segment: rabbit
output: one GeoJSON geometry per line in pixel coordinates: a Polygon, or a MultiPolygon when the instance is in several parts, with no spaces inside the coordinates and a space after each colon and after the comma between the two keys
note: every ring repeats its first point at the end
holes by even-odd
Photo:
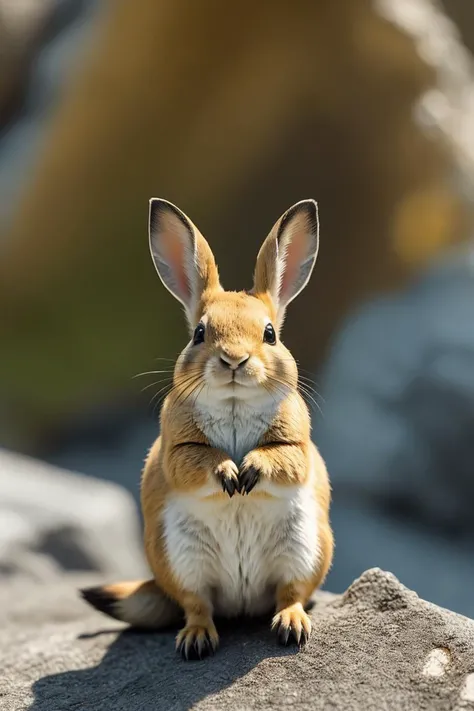
{"type": "Polygon", "coordinates": [[[162,405],[160,435],[147,455],[141,487],[145,550],[154,579],[82,589],[83,598],[98,610],[135,627],[158,629],[185,622],[176,639],[176,650],[186,659],[200,659],[215,652],[220,642],[213,617],[274,615],[271,624],[281,644],[305,645],[311,633],[311,621],[306,609],[312,595],[324,580],[332,562],[334,542],[329,517],[331,490],[325,464],[310,436],[310,415],[298,389],[297,363],[279,338],[287,306],[308,283],[317,257],[319,237],[318,207],[314,199],[297,202],[277,221],[258,253],[252,291],[228,292],[221,286],[213,252],[197,228],[182,211],[167,200],[152,198],[149,211],[149,239],[152,258],[162,283],[184,307],[190,331],[190,340],[176,361],[172,389],[162,405]]]}

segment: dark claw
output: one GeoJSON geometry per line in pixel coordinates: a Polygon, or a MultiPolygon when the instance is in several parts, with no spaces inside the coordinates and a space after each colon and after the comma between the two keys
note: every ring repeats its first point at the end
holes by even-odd
{"type": "Polygon", "coordinates": [[[222,477],[222,487],[223,491],[229,495],[229,497],[232,497],[237,489],[237,483],[234,479],[230,479],[226,477],[222,477]]]}
{"type": "Polygon", "coordinates": [[[289,640],[291,628],[290,627],[286,627],[281,624],[278,628],[277,634],[279,643],[285,646],[289,645],[289,640]]]}
{"type": "Polygon", "coordinates": [[[188,655],[186,651],[186,649],[185,640],[183,640],[177,649],[178,655],[179,653],[183,660],[187,661],[188,659],[188,655]]]}
{"type": "Polygon", "coordinates": [[[186,639],[183,640],[177,649],[177,651],[185,661],[198,661],[203,659],[207,656],[213,656],[215,652],[209,635],[207,633],[205,641],[200,647],[196,638],[190,645],[186,645],[186,639]]]}
{"type": "Polygon", "coordinates": [[[212,643],[209,633],[206,632],[206,644],[204,645],[205,653],[204,651],[204,656],[214,656],[215,652],[215,649],[212,643]]]}
{"type": "Polygon", "coordinates": [[[303,627],[299,644],[300,648],[301,647],[307,644],[308,640],[309,640],[309,636],[304,628],[303,627]]]}
{"type": "Polygon", "coordinates": [[[239,490],[241,494],[249,494],[258,482],[260,477],[260,473],[257,469],[251,466],[242,471],[239,476],[239,490]]]}
{"type": "Polygon", "coordinates": [[[202,657],[198,648],[195,643],[188,648],[188,652],[186,654],[186,646],[181,653],[183,658],[187,661],[196,661],[201,659],[202,657]]]}
{"type": "Polygon", "coordinates": [[[285,646],[288,646],[294,644],[301,648],[307,643],[309,638],[307,633],[304,628],[301,631],[301,635],[299,641],[298,640],[297,633],[291,624],[288,628],[280,623],[277,631],[277,635],[279,643],[285,646]]]}

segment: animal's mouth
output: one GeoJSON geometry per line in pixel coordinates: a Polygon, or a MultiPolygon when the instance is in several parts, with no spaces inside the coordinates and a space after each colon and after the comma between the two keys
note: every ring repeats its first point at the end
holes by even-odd
{"type": "Polygon", "coordinates": [[[237,371],[225,373],[221,371],[214,372],[209,380],[210,390],[215,392],[216,396],[220,398],[225,398],[234,397],[243,399],[250,396],[253,392],[261,392],[262,386],[256,374],[237,371]]]}
{"type": "Polygon", "coordinates": [[[234,372],[232,376],[231,384],[233,387],[238,389],[239,387],[246,388],[259,386],[255,378],[251,376],[238,373],[234,372]]]}
{"type": "Polygon", "coordinates": [[[246,398],[246,393],[251,391],[253,386],[254,389],[256,385],[248,382],[243,382],[233,378],[223,383],[219,384],[218,389],[223,397],[227,398],[229,397],[246,398]]]}
{"type": "Polygon", "coordinates": [[[236,389],[243,388],[254,387],[256,383],[254,382],[253,378],[246,377],[242,378],[242,375],[237,373],[234,371],[228,379],[219,383],[219,387],[226,388],[236,389]]]}
{"type": "Polygon", "coordinates": [[[238,381],[234,378],[232,378],[232,379],[224,383],[222,383],[221,387],[225,388],[229,388],[233,390],[237,390],[236,389],[249,387],[248,383],[243,383],[239,381],[238,381]]]}

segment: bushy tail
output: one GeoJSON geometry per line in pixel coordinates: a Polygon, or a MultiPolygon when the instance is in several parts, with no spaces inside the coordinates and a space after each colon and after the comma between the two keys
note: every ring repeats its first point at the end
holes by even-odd
{"type": "Polygon", "coordinates": [[[182,612],[178,605],[164,595],[152,579],[148,581],[124,582],[108,585],[87,588],[80,590],[81,595],[91,606],[113,618],[124,622],[134,627],[148,629],[158,629],[177,624],[182,618],[182,612]]]}

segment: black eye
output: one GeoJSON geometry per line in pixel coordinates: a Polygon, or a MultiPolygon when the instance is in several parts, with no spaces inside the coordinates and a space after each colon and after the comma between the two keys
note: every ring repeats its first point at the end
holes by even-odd
{"type": "Polygon", "coordinates": [[[276,343],[276,334],[272,324],[269,323],[265,328],[264,333],[263,339],[265,343],[267,343],[271,345],[275,345],[276,343]]]}
{"type": "Polygon", "coordinates": [[[203,342],[204,342],[205,330],[205,326],[201,323],[199,323],[195,329],[193,337],[193,345],[197,345],[203,342]]]}

